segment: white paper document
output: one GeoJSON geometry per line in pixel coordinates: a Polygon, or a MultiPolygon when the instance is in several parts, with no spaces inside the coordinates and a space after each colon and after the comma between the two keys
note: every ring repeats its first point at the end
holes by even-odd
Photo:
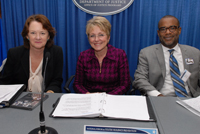
{"type": "Polygon", "coordinates": [[[124,119],[145,120],[150,120],[145,96],[136,96],[116,95],[109,95],[105,93],[95,93],[93,94],[66,94],[62,95],[59,102],[57,106],[52,114],[53,117],[103,117],[114,118],[124,119]]]}
{"type": "Polygon", "coordinates": [[[176,101],[176,102],[184,107],[193,113],[199,116],[200,116],[200,96],[197,96],[199,97],[189,99],[176,101]]]}
{"type": "Polygon", "coordinates": [[[100,109],[99,109],[101,104],[100,104],[98,100],[100,99],[98,94],[64,94],[60,99],[59,103],[56,108],[54,112],[53,111],[53,116],[56,117],[83,117],[81,116],[88,117],[94,117],[100,114],[100,109]]]}
{"type": "Polygon", "coordinates": [[[0,97],[0,102],[5,101],[9,101],[20,89],[23,85],[24,84],[18,84],[16,85],[0,85],[0,92],[1,90],[0,97]]]}

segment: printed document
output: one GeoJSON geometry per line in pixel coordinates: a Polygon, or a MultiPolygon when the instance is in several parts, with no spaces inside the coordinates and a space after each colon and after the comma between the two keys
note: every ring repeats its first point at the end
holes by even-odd
{"type": "Polygon", "coordinates": [[[136,96],[130,95],[132,96],[120,95],[111,95],[104,93],[95,93],[93,94],[66,94],[62,95],[58,104],[52,114],[53,117],[104,117],[113,118],[124,119],[143,120],[150,120],[148,109],[145,96],[136,96]]]}

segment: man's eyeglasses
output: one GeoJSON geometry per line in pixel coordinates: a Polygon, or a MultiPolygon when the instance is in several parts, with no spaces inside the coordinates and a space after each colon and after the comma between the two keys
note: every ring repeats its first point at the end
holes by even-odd
{"type": "Polygon", "coordinates": [[[165,33],[167,30],[168,28],[170,32],[174,32],[181,26],[171,26],[169,27],[163,27],[159,28],[159,30],[161,33],[165,33]]]}

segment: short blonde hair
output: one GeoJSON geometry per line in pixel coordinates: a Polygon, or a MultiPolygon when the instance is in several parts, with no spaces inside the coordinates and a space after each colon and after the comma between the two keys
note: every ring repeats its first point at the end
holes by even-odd
{"type": "Polygon", "coordinates": [[[97,26],[103,31],[107,34],[108,37],[110,37],[111,27],[111,25],[109,21],[104,17],[98,16],[96,16],[94,17],[87,22],[86,29],[86,33],[89,38],[89,33],[93,27],[93,26],[97,26]]]}

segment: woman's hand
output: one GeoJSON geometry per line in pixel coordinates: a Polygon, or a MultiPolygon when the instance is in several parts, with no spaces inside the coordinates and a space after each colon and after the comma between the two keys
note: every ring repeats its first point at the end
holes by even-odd
{"type": "Polygon", "coordinates": [[[45,93],[55,93],[51,90],[49,90],[45,93]]]}

